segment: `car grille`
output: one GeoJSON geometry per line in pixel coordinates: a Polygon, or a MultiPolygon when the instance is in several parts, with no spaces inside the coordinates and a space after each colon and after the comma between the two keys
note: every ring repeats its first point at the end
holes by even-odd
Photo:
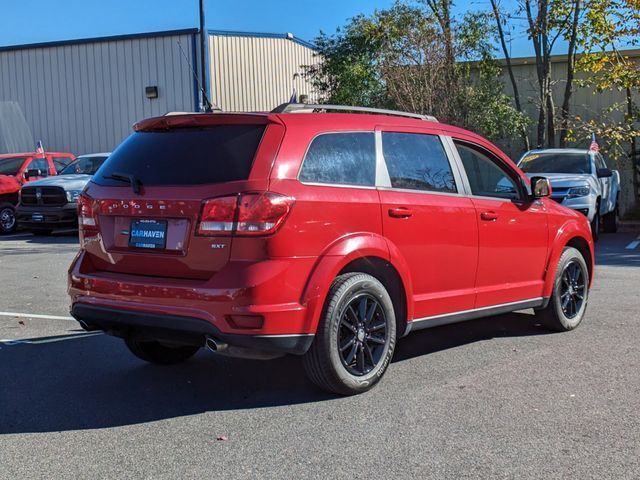
{"type": "Polygon", "coordinates": [[[64,189],[60,187],[23,187],[21,194],[21,204],[28,205],[64,206],[67,202],[67,198],[64,189]]]}

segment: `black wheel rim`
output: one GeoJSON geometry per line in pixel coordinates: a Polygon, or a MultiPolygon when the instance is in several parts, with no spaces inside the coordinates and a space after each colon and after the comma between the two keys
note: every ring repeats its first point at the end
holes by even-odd
{"type": "Polygon", "coordinates": [[[365,293],[356,296],[342,309],[339,319],[339,326],[337,339],[339,356],[343,365],[350,374],[357,376],[365,375],[372,371],[379,363],[384,353],[388,343],[388,335],[387,320],[383,309],[377,299],[372,295],[365,293]]]}
{"type": "Polygon", "coordinates": [[[0,213],[0,226],[3,231],[10,231],[15,224],[15,216],[12,210],[8,208],[4,208],[0,213]]]}
{"type": "Polygon", "coordinates": [[[564,314],[568,319],[572,319],[576,317],[581,310],[585,300],[586,294],[586,276],[581,265],[576,261],[570,261],[565,267],[561,277],[560,296],[561,307],[564,314]]]}

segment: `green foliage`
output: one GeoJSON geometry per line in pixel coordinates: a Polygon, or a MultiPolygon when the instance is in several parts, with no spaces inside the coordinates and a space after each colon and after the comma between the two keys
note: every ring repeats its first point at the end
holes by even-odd
{"type": "Polygon", "coordinates": [[[469,13],[460,18],[450,18],[450,1],[427,1],[425,5],[398,2],[388,9],[377,11],[369,17],[361,15],[353,18],[333,35],[322,34],[315,39],[319,54],[319,64],[305,67],[305,75],[312,83],[323,102],[402,109],[419,113],[436,115],[440,120],[476,131],[494,140],[505,140],[517,137],[529,120],[512,106],[510,98],[503,93],[500,67],[494,59],[494,33],[490,16],[482,13],[469,13]]]}

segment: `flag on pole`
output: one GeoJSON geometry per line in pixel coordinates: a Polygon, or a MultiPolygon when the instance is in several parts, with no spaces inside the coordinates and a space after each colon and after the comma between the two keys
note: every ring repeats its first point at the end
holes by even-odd
{"type": "Polygon", "coordinates": [[[37,140],[39,141],[36,144],[36,153],[41,154],[44,156],[45,151],[41,140],[37,140]]]}
{"type": "Polygon", "coordinates": [[[597,141],[595,133],[592,133],[592,137],[591,142],[589,149],[591,151],[595,152],[599,152],[599,145],[597,141]]]}

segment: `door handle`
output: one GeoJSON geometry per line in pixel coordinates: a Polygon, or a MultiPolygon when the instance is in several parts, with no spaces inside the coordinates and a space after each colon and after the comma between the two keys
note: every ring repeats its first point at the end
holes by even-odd
{"type": "Polygon", "coordinates": [[[494,212],[493,211],[490,211],[486,212],[482,212],[480,216],[482,220],[489,221],[495,221],[498,219],[498,215],[494,212]]]}
{"type": "Polygon", "coordinates": [[[408,218],[412,216],[413,215],[413,211],[412,210],[405,207],[397,207],[395,208],[390,208],[388,212],[389,216],[395,218],[408,218]]]}

